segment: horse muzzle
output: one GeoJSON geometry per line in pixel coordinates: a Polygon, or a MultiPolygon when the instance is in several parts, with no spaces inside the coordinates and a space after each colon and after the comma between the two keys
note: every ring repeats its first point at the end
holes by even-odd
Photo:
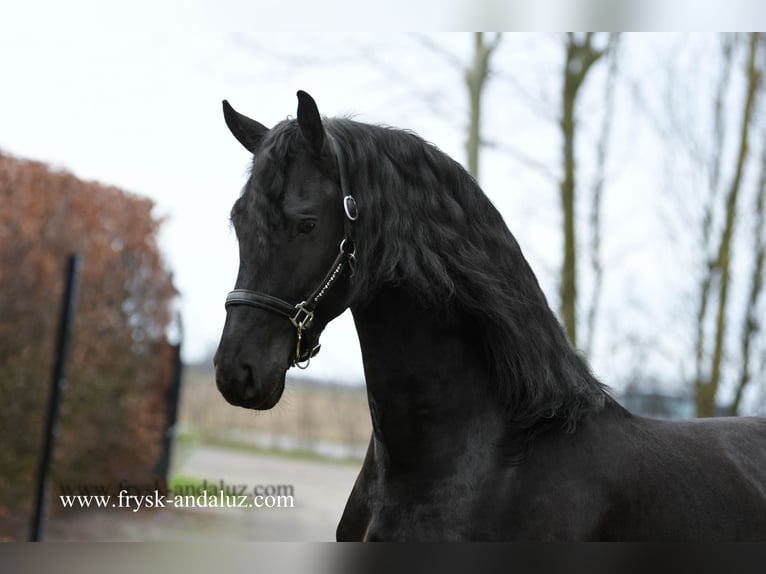
{"type": "Polygon", "coordinates": [[[224,360],[216,360],[215,371],[216,384],[219,391],[228,402],[233,405],[256,410],[268,410],[275,406],[280,399],[284,390],[286,369],[277,367],[257,370],[247,363],[228,362],[224,360]]]}
{"type": "MultiPolygon", "coordinates": [[[[261,329],[255,329],[248,321],[240,322],[249,317],[234,317],[239,313],[233,313],[228,317],[220,343],[214,358],[215,376],[217,388],[226,400],[233,405],[256,410],[267,410],[276,405],[284,390],[286,372],[289,366],[289,357],[292,332],[282,328],[280,333],[275,329],[270,329],[268,324],[260,325],[261,329]]],[[[266,323],[272,319],[267,316],[266,323]]]]}

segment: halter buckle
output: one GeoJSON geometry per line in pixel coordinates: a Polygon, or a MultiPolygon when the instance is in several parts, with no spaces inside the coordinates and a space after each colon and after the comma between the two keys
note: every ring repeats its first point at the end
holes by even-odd
{"type": "Polygon", "coordinates": [[[305,330],[313,320],[314,316],[314,312],[306,308],[307,301],[303,301],[295,306],[296,314],[290,318],[291,323],[294,325],[299,332],[305,330]]]}

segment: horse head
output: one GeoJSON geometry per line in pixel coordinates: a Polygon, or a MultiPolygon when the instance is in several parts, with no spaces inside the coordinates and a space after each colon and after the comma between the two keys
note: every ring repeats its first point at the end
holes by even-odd
{"type": "Polygon", "coordinates": [[[343,168],[338,145],[326,131],[315,102],[309,95],[300,91],[297,120],[286,120],[271,129],[237,112],[224,100],[223,105],[225,121],[233,135],[253,156],[252,170],[243,192],[232,208],[231,219],[238,240],[240,261],[235,288],[227,297],[227,314],[222,336],[214,359],[217,388],[231,404],[259,410],[270,409],[278,402],[284,389],[286,371],[292,366],[306,361],[317,352],[319,336],[326,324],[346,308],[347,283],[353,257],[352,223],[356,216],[355,201],[343,191],[343,168]]]}

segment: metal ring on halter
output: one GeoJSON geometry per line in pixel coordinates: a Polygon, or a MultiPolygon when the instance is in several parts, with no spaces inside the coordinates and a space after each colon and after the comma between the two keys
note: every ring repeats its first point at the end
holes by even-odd
{"type": "Polygon", "coordinates": [[[353,258],[355,251],[355,246],[353,241],[346,237],[344,237],[340,244],[339,248],[339,252],[353,258]],[[351,247],[351,251],[345,251],[349,243],[351,247]]]}
{"type": "Polygon", "coordinates": [[[346,217],[351,221],[356,221],[358,217],[358,209],[354,198],[350,195],[346,195],[343,199],[343,206],[346,217]]]}

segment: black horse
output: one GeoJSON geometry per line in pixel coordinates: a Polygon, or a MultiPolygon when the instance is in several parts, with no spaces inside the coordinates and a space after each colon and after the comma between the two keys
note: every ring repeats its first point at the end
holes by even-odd
{"type": "Polygon", "coordinates": [[[230,214],[239,241],[240,265],[235,289],[227,298],[227,318],[215,360],[217,386],[229,403],[252,409],[270,409],[280,400],[288,367],[310,360],[325,324],[350,306],[361,345],[373,430],[367,455],[336,532],[340,540],[766,540],[766,419],[734,418],[665,423],[632,415],[616,403],[567,340],[518,245],[494,207],[463,167],[410,132],[339,119],[322,119],[311,96],[299,91],[297,120],[287,120],[270,129],[224,105],[226,123],[237,139],[254,155],[251,176],[230,214]]]}

